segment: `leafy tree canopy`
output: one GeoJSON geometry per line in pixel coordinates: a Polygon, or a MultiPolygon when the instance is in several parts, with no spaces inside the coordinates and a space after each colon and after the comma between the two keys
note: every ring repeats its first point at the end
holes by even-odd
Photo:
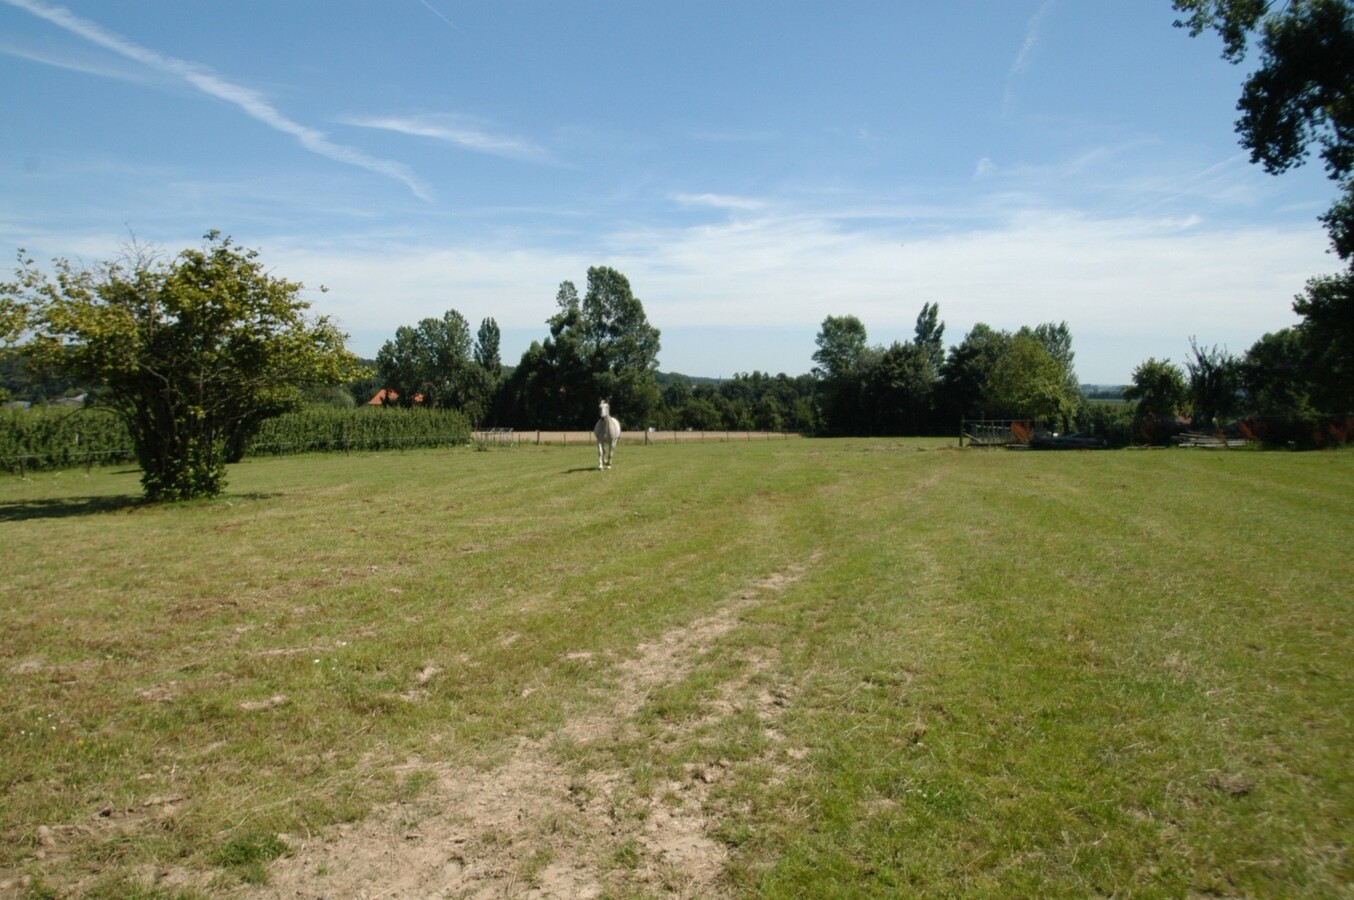
{"type": "Polygon", "coordinates": [[[868,355],[867,334],[866,327],[860,319],[853,315],[826,317],[815,340],[818,349],[811,357],[817,365],[813,371],[816,376],[826,380],[836,380],[846,378],[857,372],[863,365],[868,355]]]}
{"type": "Polygon", "coordinates": [[[588,290],[581,300],[572,281],[562,282],[556,296],[556,313],[547,321],[551,334],[542,342],[534,342],[523,355],[509,386],[515,396],[519,419],[547,427],[576,427],[595,418],[598,399],[607,398],[625,425],[641,427],[652,419],[663,401],[656,377],[661,332],[649,324],[641,301],[633,295],[628,279],[615,269],[594,266],[588,270],[588,290]]]}
{"type": "Polygon", "coordinates": [[[1132,383],[1123,390],[1123,399],[1136,403],[1135,422],[1141,423],[1147,420],[1166,421],[1172,420],[1185,408],[1188,401],[1188,389],[1183,371],[1168,360],[1150,358],[1136,366],[1132,374],[1132,383]]]}
{"type": "Polygon", "coordinates": [[[1305,162],[1310,144],[1318,144],[1329,176],[1340,184],[1342,195],[1324,217],[1337,253],[1348,261],[1354,251],[1354,97],[1354,6],[1347,0],[1288,0],[1282,4],[1263,0],[1174,0],[1174,8],[1186,16],[1175,23],[1196,35],[1212,29],[1223,38],[1225,59],[1238,64],[1245,57],[1250,36],[1259,35],[1260,66],[1246,80],[1238,106],[1241,116],[1236,124],[1241,143],[1251,151],[1251,159],[1275,175],[1305,162]]]}
{"type": "Polygon", "coordinates": [[[101,401],[126,422],[142,472],[142,484],[148,500],[173,500],[217,495],[224,487],[224,464],[237,458],[263,421],[301,405],[303,385],[343,383],[360,373],[359,360],[344,348],[345,337],[328,318],[308,316],[309,303],[300,298],[304,285],[268,274],[257,254],[212,231],[201,249],[186,249],[169,261],[142,246],[131,246],[121,259],[83,269],[63,259],[54,260],[54,276],[41,270],[21,252],[16,281],[0,286],[8,308],[24,310],[26,336],[20,348],[37,364],[84,383],[102,385],[101,401]]]}

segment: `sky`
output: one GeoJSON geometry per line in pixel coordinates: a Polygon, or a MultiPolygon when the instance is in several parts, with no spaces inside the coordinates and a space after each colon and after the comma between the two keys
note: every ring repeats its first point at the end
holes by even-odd
{"type": "Polygon", "coordinates": [[[922,304],[937,303],[950,347],[979,322],[1002,330],[1066,321],[1081,382],[1121,385],[1147,357],[1184,363],[1192,341],[1241,353],[1262,335],[1296,323],[1290,304],[1310,277],[1339,269],[1318,219],[1335,195],[1318,161],[1276,178],[1251,163],[1234,132],[1235,104],[1249,66],[1223,62],[1219,38],[1176,29],[1169,0],[497,0],[67,0],[0,0],[0,111],[0,252],[91,263],[115,257],[133,240],[177,253],[215,229],[256,250],[275,274],[304,283],[313,312],[338,320],[356,353],[371,359],[397,328],[456,309],[475,327],[490,316],[500,325],[505,363],[545,336],[561,281],[585,290],[588,267],[610,266],[625,274],[661,337],[660,370],[708,377],[809,372],[824,317],[856,315],[876,346],[910,339],[922,304]]]}

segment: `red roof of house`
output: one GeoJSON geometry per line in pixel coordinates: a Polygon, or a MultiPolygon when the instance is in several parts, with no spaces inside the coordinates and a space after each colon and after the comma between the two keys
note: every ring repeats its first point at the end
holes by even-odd
{"type": "MultiPolygon", "coordinates": [[[[377,392],[367,404],[378,406],[383,405],[387,402],[395,402],[398,398],[398,393],[392,390],[383,388],[377,392]]],[[[425,397],[420,393],[416,393],[413,398],[413,402],[417,404],[421,404],[425,397]]]]}

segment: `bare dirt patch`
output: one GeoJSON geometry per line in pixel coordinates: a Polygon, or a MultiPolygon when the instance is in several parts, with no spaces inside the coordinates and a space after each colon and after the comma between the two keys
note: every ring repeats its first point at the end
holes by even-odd
{"type": "MultiPolygon", "coordinates": [[[[726,849],[710,835],[709,797],[732,765],[724,760],[685,766],[681,778],[640,788],[625,769],[594,766],[583,771],[559,752],[562,747],[604,747],[633,732],[635,717],[653,690],[686,677],[695,660],[738,625],[740,615],[802,577],[802,567],[772,574],[734,594],[717,612],[636,647],[636,655],[619,665],[618,687],[599,713],[583,713],[569,720],[557,733],[539,740],[521,739],[504,762],[488,770],[436,760],[410,759],[403,768],[433,776],[433,783],[413,802],[392,804],[333,834],[304,838],[285,836],[291,853],[271,865],[269,886],[241,889],[242,895],[273,898],[596,897],[611,893],[653,893],[689,897],[721,896],[726,849]]],[[[774,725],[789,696],[783,689],[748,686],[769,661],[764,656],[748,660],[739,677],[722,686],[712,714],[752,706],[771,741],[778,740],[774,725]]]]}

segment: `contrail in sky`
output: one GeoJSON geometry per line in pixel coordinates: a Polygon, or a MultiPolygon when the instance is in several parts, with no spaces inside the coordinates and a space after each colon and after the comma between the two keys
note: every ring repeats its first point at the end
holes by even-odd
{"type": "Polygon", "coordinates": [[[1008,110],[1013,101],[1013,80],[1024,73],[1039,39],[1042,22],[1052,10],[1056,0],[1045,0],[1031,18],[1027,26],[1025,39],[1008,72],[1006,89],[1003,101],[1003,108],[1008,110]]]}
{"type": "Polygon", "coordinates": [[[38,0],[0,0],[43,19],[84,39],[151,68],[182,79],[205,94],[235,105],[247,115],[284,134],[291,136],[306,149],[337,162],[355,166],[402,181],[418,198],[431,200],[427,189],[404,164],[371,156],[357,149],[334,143],[323,132],[294,121],[278,110],[260,93],[250,88],[230,82],[200,64],[165,55],[126,40],[62,7],[47,4],[38,0]]]}
{"type": "Polygon", "coordinates": [[[455,30],[459,32],[462,31],[454,23],[429,3],[428,0],[419,0],[419,2],[434,14],[455,30]]]}

